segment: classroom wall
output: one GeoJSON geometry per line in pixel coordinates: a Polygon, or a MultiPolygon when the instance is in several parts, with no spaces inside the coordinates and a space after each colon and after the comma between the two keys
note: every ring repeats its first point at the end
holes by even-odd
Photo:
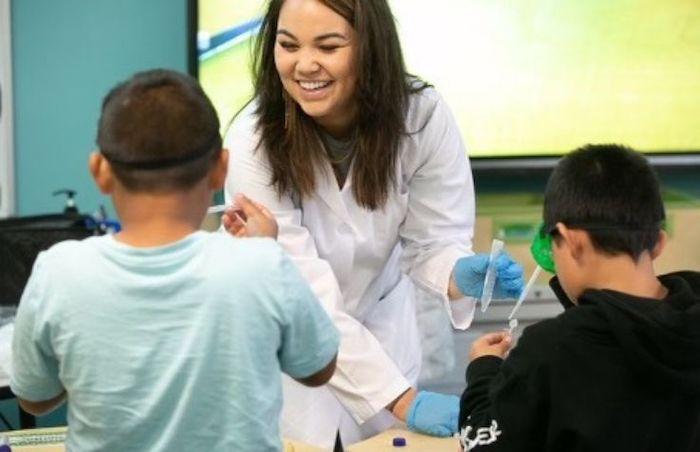
{"type": "Polygon", "coordinates": [[[53,190],[69,187],[78,191],[77,202],[81,211],[92,213],[102,204],[109,205],[109,201],[97,192],[88,174],[86,163],[89,152],[93,149],[101,99],[109,88],[135,71],[157,67],[187,71],[187,0],[13,0],[12,5],[12,26],[14,97],[15,104],[14,119],[16,170],[15,188],[17,213],[21,215],[60,211],[63,207],[63,200],[51,196],[53,190]]]}

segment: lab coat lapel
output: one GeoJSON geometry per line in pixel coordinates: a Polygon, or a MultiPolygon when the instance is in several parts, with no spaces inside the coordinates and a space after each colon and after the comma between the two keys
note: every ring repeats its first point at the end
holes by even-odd
{"type": "MultiPolygon", "coordinates": [[[[351,220],[343,198],[343,193],[339,187],[332,168],[329,162],[324,161],[323,166],[315,170],[316,186],[315,197],[325,203],[336,216],[344,223],[351,225],[351,220]]],[[[348,179],[351,177],[349,173],[348,179]]]]}
{"type": "Polygon", "coordinates": [[[331,265],[342,291],[346,289],[351,277],[353,263],[355,258],[355,230],[350,212],[345,201],[348,196],[352,196],[348,181],[343,191],[340,190],[332,168],[328,162],[324,162],[324,167],[316,170],[316,190],[314,196],[319,209],[327,210],[328,214],[320,212],[317,217],[312,220],[316,224],[315,228],[316,232],[315,237],[317,247],[320,253],[331,265]]]}

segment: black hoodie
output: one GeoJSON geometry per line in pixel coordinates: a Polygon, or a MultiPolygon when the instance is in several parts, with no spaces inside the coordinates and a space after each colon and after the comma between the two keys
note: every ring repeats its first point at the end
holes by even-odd
{"type": "Polygon", "coordinates": [[[587,290],[580,297],[578,306],[574,307],[564,294],[555,277],[550,283],[567,310],[555,318],[540,322],[525,329],[517,345],[505,360],[492,356],[481,357],[471,362],[467,370],[467,389],[462,396],[459,424],[462,442],[474,451],[531,451],[700,452],[700,272],[678,272],[658,278],[670,292],[663,301],[636,297],[609,290],[587,290]]]}

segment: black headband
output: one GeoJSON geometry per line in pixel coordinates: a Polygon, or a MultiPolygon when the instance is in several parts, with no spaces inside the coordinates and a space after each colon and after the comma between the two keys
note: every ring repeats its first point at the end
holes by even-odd
{"type": "Polygon", "coordinates": [[[99,152],[112,164],[136,170],[158,170],[170,168],[186,164],[206,156],[219,147],[220,137],[218,132],[200,148],[188,154],[182,156],[142,161],[126,161],[112,156],[103,149],[99,152]]]}

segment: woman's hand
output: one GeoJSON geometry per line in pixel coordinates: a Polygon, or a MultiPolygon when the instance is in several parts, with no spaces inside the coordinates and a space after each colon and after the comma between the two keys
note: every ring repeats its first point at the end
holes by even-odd
{"type": "Polygon", "coordinates": [[[512,336],[506,331],[489,333],[482,336],[475,340],[472,344],[469,357],[471,361],[483,356],[496,356],[504,359],[512,346],[512,336]]]}
{"type": "Polygon", "coordinates": [[[418,391],[411,387],[387,407],[395,417],[406,423],[410,430],[437,437],[449,437],[457,431],[459,411],[459,397],[426,391],[418,391]]]}
{"type": "Polygon", "coordinates": [[[277,239],[278,229],[278,225],[274,216],[267,208],[260,204],[251,200],[241,193],[235,195],[235,206],[225,211],[222,217],[222,224],[225,230],[237,237],[266,237],[277,239]]]}
{"type": "MultiPolygon", "coordinates": [[[[455,298],[455,291],[463,295],[477,298],[481,297],[490,257],[488,254],[476,254],[471,256],[464,257],[457,260],[452,273],[449,293],[451,300],[455,298]]],[[[493,299],[518,298],[524,286],[522,267],[503,251],[496,259],[495,263],[496,277],[493,295],[493,299]]]]}

